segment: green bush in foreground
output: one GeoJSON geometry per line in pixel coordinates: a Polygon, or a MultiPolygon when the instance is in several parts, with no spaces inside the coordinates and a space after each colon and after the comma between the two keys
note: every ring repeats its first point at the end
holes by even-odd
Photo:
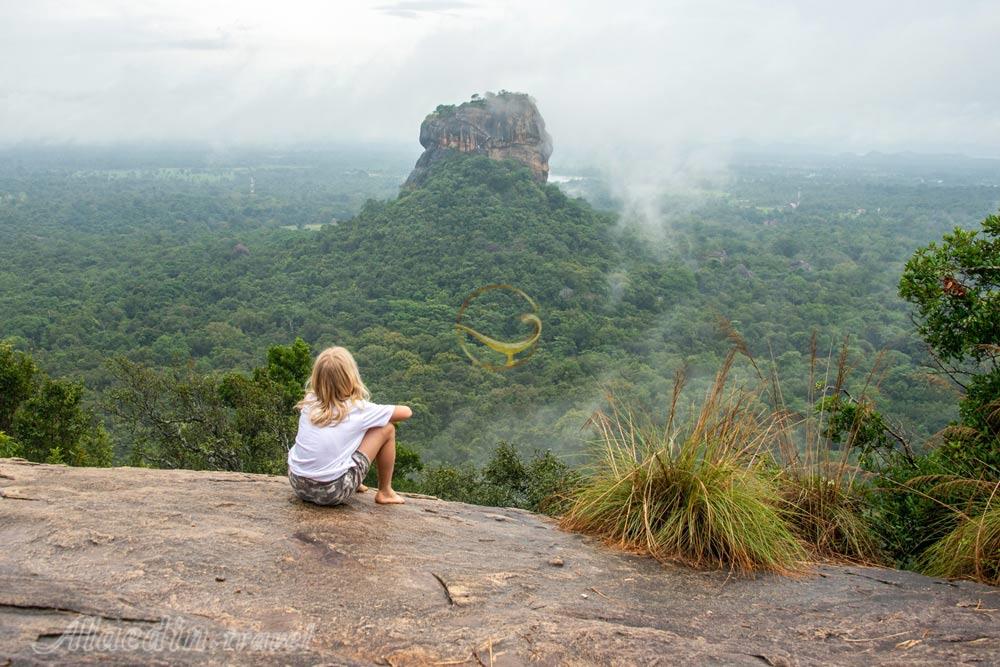
{"type": "Polygon", "coordinates": [[[781,493],[787,504],[784,511],[785,516],[795,534],[806,543],[813,554],[821,559],[876,564],[885,561],[878,537],[866,520],[866,495],[860,483],[841,474],[828,475],[818,474],[785,474],[781,480],[781,493]]]}
{"type": "Polygon", "coordinates": [[[1000,394],[1000,224],[1000,216],[990,214],[976,231],[957,228],[937,242],[919,249],[907,263],[899,284],[899,294],[915,306],[919,333],[939,359],[941,367],[964,392],[959,405],[960,421],[939,433],[940,441],[919,461],[914,462],[911,478],[905,482],[910,506],[921,509],[916,533],[925,537],[915,560],[916,569],[932,575],[974,579],[995,585],[1000,583],[1000,394]],[[938,474],[925,475],[918,468],[929,468],[938,474]]]}
{"type": "Polygon", "coordinates": [[[566,490],[576,482],[577,476],[567,465],[550,452],[538,452],[526,461],[510,443],[500,442],[487,465],[479,469],[471,466],[428,466],[415,485],[414,490],[448,500],[495,507],[513,507],[552,514],[559,513],[563,508],[562,500],[566,490]]]}
{"type": "MultiPolygon", "coordinates": [[[[874,408],[866,393],[871,384],[870,373],[860,393],[854,397],[846,388],[850,374],[847,341],[842,346],[835,364],[832,357],[824,361],[818,358],[814,336],[811,346],[809,403],[815,406],[812,412],[790,420],[775,415],[777,452],[783,472],[780,478],[781,493],[785,503],[783,512],[793,531],[807,546],[813,557],[821,560],[879,564],[886,560],[881,540],[870,521],[871,486],[856,462],[873,461],[892,448],[884,418],[874,408]],[[823,366],[835,373],[833,386],[814,382],[823,366]]],[[[775,379],[772,383],[772,403],[783,407],[780,388],[775,379]]],[[[786,415],[788,410],[782,409],[778,414],[786,415]]]]}
{"type": "Polygon", "coordinates": [[[51,378],[39,371],[28,353],[15,350],[10,343],[0,341],[0,457],[20,456],[32,461],[83,466],[110,466],[113,461],[113,451],[109,435],[96,415],[85,405],[83,383],[65,378],[51,378]]]}
{"type": "Polygon", "coordinates": [[[941,540],[930,547],[920,559],[921,570],[926,574],[941,577],[971,579],[993,585],[1000,585],[1000,507],[995,507],[978,516],[963,518],[959,526],[941,540]]]}
{"type": "Polygon", "coordinates": [[[733,358],[730,354],[692,430],[675,439],[669,419],[666,427],[642,426],[628,413],[597,414],[594,421],[599,434],[600,457],[596,466],[570,494],[570,506],[561,522],[566,528],[600,536],[622,548],[648,553],[659,559],[676,559],[698,567],[720,567],[742,572],[764,571],[789,572],[799,569],[807,554],[782,516],[778,472],[764,448],[769,430],[767,423],[751,410],[746,396],[723,397],[724,384],[733,358]]]}
{"type": "Polygon", "coordinates": [[[19,443],[2,431],[0,431],[0,458],[4,458],[21,457],[23,452],[19,443]]]}

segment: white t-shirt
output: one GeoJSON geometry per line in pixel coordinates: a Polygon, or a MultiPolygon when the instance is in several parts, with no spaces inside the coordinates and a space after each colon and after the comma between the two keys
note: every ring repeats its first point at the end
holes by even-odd
{"type": "Polygon", "coordinates": [[[384,426],[389,422],[395,406],[374,404],[368,401],[360,401],[352,404],[346,418],[338,423],[320,427],[313,424],[309,418],[310,406],[304,407],[300,415],[298,430],[294,446],[288,451],[288,468],[293,474],[322,482],[331,481],[343,475],[352,465],[351,457],[359,446],[367,429],[384,426]]]}

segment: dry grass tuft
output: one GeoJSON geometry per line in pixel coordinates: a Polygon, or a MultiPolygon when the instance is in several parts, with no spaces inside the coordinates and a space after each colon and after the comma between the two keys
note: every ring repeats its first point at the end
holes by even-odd
{"type": "MultiPolygon", "coordinates": [[[[855,461],[854,443],[863,424],[849,424],[845,442],[834,443],[828,427],[831,416],[823,411],[801,415],[786,408],[775,371],[766,379],[736,330],[724,327],[733,345],[690,426],[677,427],[677,406],[685,376],[678,372],[664,427],[640,420],[609,396],[610,411],[596,413],[591,422],[598,434],[596,462],[569,495],[562,525],[568,529],[597,535],[622,548],[647,553],[661,559],[679,560],[697,567],[726,568],[741,572],[791,572],[800,570],[805,559],[875,564],[884,562],[878,538],[865,519],[865,481],[855,461]],[[726,389],[736,357],[746,355],[764,390],[726,389]]],[[[878,361],[866,379],[862,393],[854,397],[845,388],[850,372],[846,345],[826,359],[826,368],[819,374],[814,336],[807,405],[835,405],[822,399],[844,393],[857,409],[851,413],[866,418],[864,393],[878,382],[878,361]]]]}
{"type": "Polygon", "coordinates": [[[726,568],[743,573],[762,571],[790,573],[801,569],[806,553],[783,517],[778,482],[780,473],[766,449],[777,427],[769,415],[753,408],[755,395],[743,391],[725,392],[725,385],[737,351],[729,353],[692,426],[682,434],[672,430],[682,376],[678,376],[666,427],[640,423],[631,413],[619,409],[611,397],[611,414],[599,413],[592,419],[599,436],[600,459],[570,496],[570,507],[561,522],[568,529],[597,535],[620,547],[647,553],[660,559],[679,560],[697,567],[726,568]]]}
{"type": "Polygon", "coordinates": [[[1000,585],[1000,482],[965,478],[950,477],[943,479],[930,490],[930,495],[950,495],[956,493],[967,493],[969,498],[964,509],[957,507],[951,507],[957,513],[959,521],[957,526],[923,553],[918,563],[919,569],[927,575],[974,580],[993,585],[1000,585]]]}

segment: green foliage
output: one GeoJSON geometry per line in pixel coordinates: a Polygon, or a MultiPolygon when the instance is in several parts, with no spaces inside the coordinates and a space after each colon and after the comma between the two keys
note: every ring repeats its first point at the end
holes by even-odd
{"type": "Polygon", "coordinates": [[[879,537],[869,522],[867,488],[860,481],[815,473],[811,474],[785,474],[780,481],[780,489],[786,504],[784,512],[792,530],[810,549],[814,554],[823,559],[844,560],[873,564],[882,562],[884,558],[879,537]]]}
{"type": "Polygon", "coordinates": [[[564,519],[567,528],[600,536],[624,548],[642,551],[663,559],[678,559],[700,567],[724,567],[745,572],[759,570],[792,571],[806,555],[778,511],[778,490],[775,481],[765,470],[735,459],[705,456],[704,445],[687,440],[679,449],[666,448],[643,451],[638,462],[630,452],[613,443],[602,463],[607,468],[586,478],[573,496],[573,503],[564,519]]]}
{"type": "Polygon", "coordinates": [[[982,222],[980,230],[966,230],[959,228],[945,235],[940,246],[936,242],[919,249],[907,264],[900,282],[900,295],[916,306],[920,334],[936,352],[942,361],[966,365],[967,390],[960,407],[962,425],[975,430],[977,435],[946,441],[944,456],[949,460],[966,464],[978,460],[980,464],[1000,468],[1000,366],[996,363],[1000,355],[1000,216],[990,215],[982,222]]]}
{"type": "Polygon", "coordinates": [[[492,500],[481,489],[481,477],[479,472],[473,465],[468,464],[461,466],[430,466],[425,468],[424,474],[420,487],[420,492],[446,500],[494,506],[495,503],[478,501],[485,500],[492,500]]]}
{"type": "Polygon", "coordinates": [[[982,510],[980,514],[971,516],[963,514],[960,518],[958,526],[929,548],[921,557],[919,566],[922,571],[932,576],[971,579],[996,586],[1000,584],[1000,506],[993,506],[982,510]]]}
{"type": "Polygon", "coordinates": [[[971,578],[997,584],[1000,526],[993,501],[1000,475],[1000,370],[996,363],[1000,331],[1000,218],[992,214],[983,221],[981,231],[956,230],[945,235],[940,246],[935,242],[917,250],[905,267],[899,286],[900,295],[916,306],[919,331],[953,378],[964,374],[966,392],[960,403],[960,421],[940,431],[934,444],[923,457],[889,457],[879,469],[879,489],[870,497],[870,507],[888,550],[898,563],[935,575],[971,578]]]}
{"type": "Polygon", "coordinates": [[[486,465],[479,470],[472,466],[431,466],[426,470],[417,487],[418,491],[444,499],[488,506],[512,507],[557,514],[561,508],[561,497],[576,483],[578,476],[550,452],[538,452],[526,463],[510,443],[500,442],[486,465]]]}
{"type": "Polygon", "coordinates": [[[899,567],[914,568],[919,555],[955,525],[955,518],[948,506],[929,495],[931,484],[921,480],[944,473],[945,469],[940,462],[929,456],[921,456],[910,462],[901,456],[895,456],[879,468],[867,500],[868,510],[872,518],[871,523],[879,535],[884,551],[899,567]]]}
{"type": "Polygon", "coordinates": [[[66,449],[78,442],[89,425],[80,407],[83,387],[78,383],[45,379],[35,392],[20,405],[14,419],[13,430],[18,441],[22,443],[26,456],[29,460],[44,461],[52,448],[66,449]]]}
{"type": "MultiPolygon", "coordinates": [[[[632,412],[619,408],[596,419],[600,441],[598,460],[572,497],[573,503],[565,517],[567,527],[597,534],[625,547],[705,566],[724,566],[740,570],[795,568],[795,560],[806,554],[825,561],[883,563],[887,557],[872,514],[870,476],[860,474],[856,462],[866,447],[878,442],[879,461],[900,456],[885,437],[886,424],[862,390],[856,398],[844,390],[826,387],[813,412],[796,416],[785,407],[786,394],[774,377],[766,380],[756,361],[748,359],[761,389],[726,389],[730,376],[739,377],[736,352],[747,355],[747,343],[730,327],[729,337],[735,344],[705,398],[685,417],[679,411],[683,402],[684,371],[677,374],[669,413],[662,424],[635,419],[632,412]],[[805,549],[795,558],[788,558],[801,546],[805,549]],[[686,419],[691,426],[674,427],[686,419]]],[[[839,388],[851,382],[846,343],[831,371],[839,388]]],[[[815,377],[820,359],[810,358],[810,378],[815,377]]]]}
{"type": "Polygon", "coordinates": [[[991,358],[996,353],[989,347],[1000,345],[1000,216],[990,215],[981,224],[982,229],[973,231],[957,228],[944,236],[941,245],[933,243],[919,249],[907,263],[899,284],[900,295],[917,307],[919,332],[944,361],[962,361],[969,358],[979,361],[991,358]]]}
{"type": "MultiPolygon", "coordinates": [[[[164,371],[147,368],[119,357],[110,364],[117,383],[109,395],[121,426],[131,434],[129,464],[196,469],[218,469],[277,474],[284,473],[287,450],[293,444],[297,420],[294,404],[286,397],[291,386],[301,386],[309,367],[300,361],[311,358],[309,348],[299,340],[289,346],[273,346],[268,354],[268,366],[256,369],[249,377],[234,372],[219,378],[200,374],[189,368],[164,371]],[[290,366],[298,374],[286,372],[290,366]]],[[[425,468],[418,451],[398,441],[393,485],[399,490],[420,492],[473,503],[538,509],[573,476],[567,466],[547,451],[524,463],[512,446],[501,442],[489,464],[480,471],[471,466],[460,469],[444,466],[425,468]]],[[[371,486],[378,484],[374,465],[365,480],[371,486]]]]}
{"type": "MultiPolygon", "coordinates": [[[[734,167],[726,192],[675,193],[657,202],[671,225],[660,243],[604,188],[592,200],[626,214],[619,220],[532,178],[520,165],[460,154],[436,164],[424,185],[389,201],[364,200],[394,196],[413,158],[348,164],[317,154],[233,158],[238,166],[161,167],[184,162],[183,156],[114,155],[95,158],[62,152],[50,158],[21,154],[0,164],[0,331],[53,375],[71,373],[100,394],[121,462],[280,473],[295,428],[293,406],[309,371],[310,350],[336,343],[352,348],[379,402],[409,403],[417,410],[398,449],[397,474],[406,488],[471,502],[540,508],[547,497],[600,484],[589,475],[580,486],[563,461],[576,450],[580,426],[602,401],[594,379],[605,381],[638,413],[648,412],[669,390],[671,369],[687,364],[695,375],[707,375],[726,354],[715,320],[719,312],[739,322],[752,354],[772,353],[791,414],[814,414],[836,458],[834,471],[819,465],[747,468],[739,456],[714,460],[703,438],[695,457],[638,457],[622,485],[638,494],[612,498],[628,512],[618,525],[641,537],[634,510],[659,510],[655,553],[679,553],[678,539],[696,539],[682,550],[687,559],[773,567],[791,552],[770,514],[775,507],[791,531],[822,556],[863,559],[872,551],[863,526],[875,526],[884,551],[899,563],[928,567],[933,558],[914,559],[936,543],[959,563],[965,538],[948,539],[986,513],[981,500],[929,480],[937,474],[992,481],[1000,467],[1000,377],[996,369],[998,220],[990,215],[979,230],[944,233],[953,220],[977,220],[996,205],[995,189],[957,170],[936,187],[918,185],[910,172],[853,165],[734,167]],[[487,283],[514,283],[537,300],[544,325],[543,341],[529,363],[501,375],[470,366],[455,345],[455,311],[469,292],[487,283]],[[859,387],[848,381],[814,410],[810,333],[818,328],[820,350],[849,333],[852,363],[887,349],[876,390],[854,402],[859,387]],[[916,307],[920,330],[939,358],[967,372],[962,402],[923,376],[929,358],[912,329],[907,301],[916,307]],[[928,447],[925,456],[907,457],[889,435],[889,415],[928,447]],[[500,440],[557,452],[526,458],[500,440]],[[247,193],[245,164],[252,164],[258,192],[247,193]],[[662,511],[670,498],[688,498],[675,515],[662,511]],[[872,478],[843,473],[855,463],[876,474],[872,478]],[[801,187],[801,206],[786,206],[801,187]],[[705,487],[686,485],[695,474],[705,487]]],[[[78,465],[110,462],[110,439],[75,382],[45,379],[27,354],[0,344],[0,432],[0,451],[78,465]]],[[[518,323],[501,311],[481,315],[506,335],[519,334],[518,323]]]]}
{"type": "Polygon", "coordinates": [[[869,392],[877,391],[874,378],[880,366],[881,354],[855,395],[845,388],[853,382],[849,340],[845,340],[834,362],[833,350],[825,361],[815,351],[811,354],[809,366],[811,412],[794,418],[783,408],[785,393],[775,379],[770,385],[770,402],[776,431],[767,437],[777,443],[771,448],[781,469],[779,484],[784,504],[783,513],[791,528],[817,559],[878,564],[885,562],[886,556],[881,537],[874,524],[870,506],[871,476],[865,472],[897,457],[910,461],[909,444],[893,437],[886,420],[876,409],[869,392]],[[833,384],[813,380],[823,373],[833,384]]]}
{"type": "Polygon", "coordinates": [[[200,469],[244,470],[243,448],[237,434],[230,427],[230,413],[219,390],[218,382],[189,368],[158,371],[119,357],[109,361],[109,368],[117,383],[108,393],[109,407],[116,420],[120,432],[127,434],[129,447],[142,449],[143,457],[138,463],[150,463],[158,467],[200,469]]]}
{"type": "Polygon", "coordinates": [[[896,443],[890,439],[888,427],[883,416],[875,408],[871,400],[856,401],[840,392],[820,399],[816,405],[816,412],[825,418],[822,427],[822,435],[832,443],[854,449],[860,464],[868,469],[873,469],[876,465],[876,456],[884,457],[893,450],[896,443]]]}
{"type": "Polygon", "coordinates": [[[959,405],[960,427],[947,429],[943,433],[944,441],[939,447],[941,457],[957,465],[956,470],[968,472],[985,468],[995,471],[1000,470],[1000,366],[990,372],[975,375],[968,380],[965,395],[959,405]]]}
{"type": "Polygon", "coordinates": [[[911,478],[908,484],[916,493],[939,506],[939,521],[924,523],[925,538],[919,551],[914,551],[913,566],[929,575],[973,579],[995,585],[1000,584],[1000,514],[996,503],[1000,498],[1000,481],[996,470],[992,470],[992,479],[987,479],[982,476],[973,478],[946,474],[923,475],[911,478]]]}
{"type": "Polygon", "coordinates": [[[477,94],[473,94],[470,100],[466,101],[459,105],[449,104],[441,104],[436,107],[432,115],[442,118],[448,118],[454,115],[459,109],[471,107],[485,108],[489,99],[496,98],[500,98],[506,100],[515,100],[519,98],[527,98],[528,96],[522,93],[516,93],[504,90],[502,90],[498,93],[487,92],[484,97],[477,94]]]}
{"type": "MultiPolygon", "coordinates": [[[[637,409],[650,409],[669,386],[671,370],[688,362],[696,372],[710,372],[726,352],[715,323],[718,312],[738,321],[759,356],[773,348],[782,379],[802,412],[810,331],[819,329],[829,341],[854,332],[853,356],[860,359],[883,347],[893,350],[878,405],[919,439],[938,431],[956,416],[953,399],[920,376],[925,356],[896,291],[901,265],[918,245],[940,237],[945,220],[978,217],[995,205],[995,190],[949,176],[940,188],[919,187],[906,175],[873,175],[859,168],[735,167],[726,192],[675,193],[658,201],[672,224],[660,243],[651,234],[568,196],[558,186],[538,184],[520,167],[462,155],[436,165],[425,186],[384,203],[365,199],[394,197],[413,160],[412,153],[389,159],[371,150],[365,154],[293,152],[285,156],[233,154],[230,162],[209,166],[203,156],[134,153],[33,155],[21,151],[0,163],[0,337],[13,336],[49,373],[79,376],[100,395],[114,383],[104,359],[117,355],[159,369],[191,363],[197,373],[251,373],[270,346],[300,337],[315,349],[342,343],[354,351],[373,392],[383,401],[414,405],[418,415],[407,427],[406,441],[433,463],[483,463],[500,439],[565,455],[578,452],[579,429],[595,402],[594,378],[611,378],[637,409]],[[470,366],[457,346],[453,326],[456,310],[471,290],[494,281],[516,284],[538,301],[545,329],[537,352],[525,366],[499,376],[470,366]],[[785,205],[801,185],[804,203],[793,211],[785,205]],[[253,168],[257,193],[249,195],[247,164],[253,168]],[[854,215],[862,201],[870,213],[854,215]],[[239,242],[250,254],[233,252],[239,242]]],[[[136,443],[127,430],[111,432],[123,461],[136,443]]],[[[596,197],[614,209],[622,203],[596,197]]]]}
{"type": "MultiPolygon", "coordinates": [[[[769,461],[767,436],[775,426],[771,420],[762,420],[748,405],[749,396],[738,393],[726,396],[725,385],[733,358],[731,354],[699,411],[693,426],[680,434],[668,426],[675,421],[675,400],[665,426],[643,425],[629,413],[616,409],[611,415],[599,414],[595,421],[599,436],[597,458],[579,485],[570,494],[571,504],[562,521],[565,527],[599,536],[621,547],[650,554],[661,559],[677,559],[699,567],[722,567],[741,572],[766,571],[786,572],[798,569],[807,554],[784,518],[778,471],[769,461]]],[[[674,396],[680,395],[680,378],[674,396]]]]}
{"type": "Polygon", "coordinates": [[[6,458],[23,457],[22,449],[19,443],[5,433],[0,430],[0,458],[6,458]]]}
{"type": "Polygon", "coordinates": [[[110,436],[104,426],[100,424],[85,433],[78,447],[71,450],[69,455],[68,464],[76,466],[89,466],[110,467],[114,462],[114,447],[110,436]]]}
{"type": "MultiPolygon", "coordinates": [[[[982,429],[960,425],[953,425],[941,431],[933,448],[928,457],[940,465],[941,469],[949,473],[967,477],[977,477],[983,471],[1000,471],[1000,444],[995,433],[982,429]]],[[[991,476],[995,476],[996,472],[990,472],[991,476]]]]}
{"type": "Polygon", "coordinates": [[[12,435],[8,436],[0,428],[0,456],[20,456],[36,462],[53,461],[79,466],[110,466],[113,459],[113,452],[108,434],[92,412],[83,405],[84,388],[82,382],[46,377],[38,371],[30,355],[14,350],[10,344],[0,344],[0,420],[5,422],[12,435]]]}
{"type": "Polygon", "coordinates": [[[270,347],[267,352],[267,365],[261,369],[255,369],[253,376],[255,382],[262,383],[268,380],[280,386],[283,390],[285,402],[289,407],[293,406],[301,399],[304,386],[310,375],[313,361],[310,346],[298,336],[293,343],[287,346],[277,345],[270,347]]]}
{"type": "Polygon", "coordinates": [[[38,371],[31,357],[26,353],[15,350],[11,344],[4,342],[0,342],[0,431],[11,431],[15,411],[31,394],[34,390],[34,379],[38,371]]]}
{"type": "Polygon", "coordinates": [[[435,109],[434,113],[432,114],[442,118],[447,118],[453,116],[457,110],[457,106],[452,104],[440,104],[435,109]]]}
{"type": "Polygon", "coordinates": [[[239,373],[230,373],[221,377],[201,374],[189,368],[158,371],[122,358],[112,360],[110,367],[117,382],[110,392],[111,406],[122,428],[131,435],[132,465],[154,464],[162,467],[230,470],[276,474],[285,472],[287,450],[293,445],[298,418],[294,410],[311,365],[311,349],[299,338],[291,345],[270,347],[267,354],[267,365],[252,372],[249,377],[239,373]]]}
{"type": "MultiPolygon", "coordinates": [[[[226,409],[226,431],[232,434],[229,441],[239,443],[239,469],[247,471],[274,474],[284,474],[286,467],[285,455],[293,443],[298,420],[294,408],[295,402],[287,386],[275,382],[265,375],[254,373],[254,377],[248,378],[240,374],[229,374],[222,379],[218,386],[218,393],[226,409]]],[[[301,398],[302,392],[300,388],[297,397],[301,398]]]]}
{"type": "Polygon", "coordinates": [[[486,481],[499,487],[506,487],[512,491],[519,490],[525,485],[527,471],[516,449],[508,443],[502,441],[495,450],[492,458],[483,470],[483,476],[486,481]]]}

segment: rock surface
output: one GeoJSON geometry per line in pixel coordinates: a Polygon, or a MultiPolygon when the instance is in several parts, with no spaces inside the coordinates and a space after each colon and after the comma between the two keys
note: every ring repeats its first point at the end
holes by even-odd
{"type": "Polygon", "coordinates": [[[937,580],[906,572],[858,567],[819,566],[799,579],[767,576],[751,580],[669,566],[611,550],[590,539],[561,531],[549,519],[523,511],[472,506],[412,496],[404,507],[376,507],[371,493],[356,496],[345,506],[324,509],[297,501],[283,478],[250,474],[132,469],[89,469],[31,464],[9,459],[0,463],[0,665],[43,662],[135,664],[541,665],[734,664],[760,665],[1000,663],[1000,591],[973,583],[937,580]]]}
{"type": "Polygon", "coordinates": [[[435,162],[446,156],[452,151],[485,155],[496,160],[515,160],[529,167],[537,180],[546,182],[549,170],[548,160],[552,152],[552,140],[545,128],[545,124],[532,98],[526,94],[503,92],[497,96],[488,92],[484,98],[477,98],[457,106],[443,105],[425,118],[420,129],[420,143],[425,149],[403,187],[416,187],[422,183],[435,162]]]}

